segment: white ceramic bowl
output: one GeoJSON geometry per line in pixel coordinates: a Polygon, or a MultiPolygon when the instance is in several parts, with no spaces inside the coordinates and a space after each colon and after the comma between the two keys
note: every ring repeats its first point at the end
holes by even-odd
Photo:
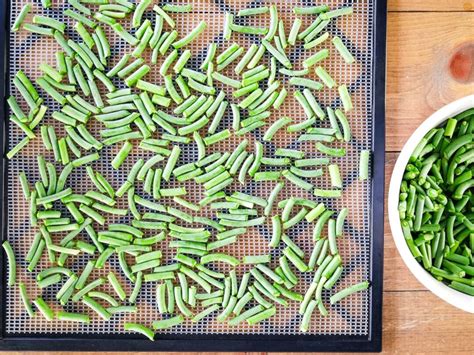
{"type": "Polygon", "coordinates": [[[388,201],[388,209],[390,226],[395,243],[400,254],[403,260],[412,273],[423,285],[440,298],[454,306],[467,312],[474,313],[474,297],[468,295],[454,290],[437,280],[418,263],[412,255],[406,243],[402,232],[398,209],[399,195],[400,186],[405,169],[411,155],[417,145],[421,140],[432,128],[436,127],[449,118],[470,108],[474,107],[474,94],[458,100],[443,107],[434,113],[418,127],[405,144],[398,158],[393,171],[390,183],[388,201]]]}

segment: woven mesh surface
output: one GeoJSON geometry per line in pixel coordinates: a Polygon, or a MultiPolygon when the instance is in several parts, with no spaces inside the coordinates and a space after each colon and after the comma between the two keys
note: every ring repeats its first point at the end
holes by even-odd
{"type": "MultiPolygon", "coordinates": [[[[330,314],[326,318],[314,313],[308,334],[368,335],[371,291],[356,294],[333,306],[329,306],[330,295],[349,285],[363,281],[369,277],[371,265],[370,205],[371,187],[369,182],[357,180],[359,151],[372,147],[372,81],[374,4],[372,0],[353,2],[354,14],[331,22],[328,29],[332,35],[340,35],[355,56],[358,63],[347,66],[329,43],[324,46],[330,49],[331,56],[322,63],[338,83],[346,83],[350,89],[355,109],[348,116],[354,137],[350,144],[334,143],[334,147],[343,146],[347,147],[347,157],[332,159],[339,164],[344,181],[343,197],[336,200],[322,200],[336,212],[347,205],[350,209],[343,236],[337,240],[345,270],[342,278],[333,290],[322,294],[330,314]]],[[[35,278],[38,271],[50,266],[45,252],[34,273],[26,272],[27,263],[24,259],[36,231],[29,226],[28,206],[23,197],[17,175],[24,169],[31,183],[40,179],[36,164],[36,154],[42,154],[53,163],[52,153],[45,150],[39,137],[32,141],[8,166],[8,239],[14,248],[18,261],[18,279],[26,284],[30,298],[40,295],[58,311],[54,296],[62,284],[42,290],[37,288],[35,278]]],[[[17,287],[7,289],[6,333],[37,334],[53,333],[74,334],[100,334],[124,332],[121,325],[126,320],[150,325],[152,321],[160,319],[155,299],[155,283],[145,284],[138,299],[139,312],[131,315],[115,315],[107,323],[90,312],[93,321],[88,325],[55,321],[49,322],[39,315],[30,319],[24,310],[17,287]]],[[[249,36],[234,34],[228,43],[221,39],[225,11],[272,3],[266,2],[191,0],[194,9],[192,13],[171,15],[176,19],[178,32],[182,35],[189,32],[202,20],[208,21],[208,29],[189,47],[193,52],[193,65],[201,63],[206,53],[207,44],[212,40],[218,43],[221,51],[234,41],[247,48],[251,42],[249,36]]],[[[234,328],[216,321],[215,314],[196,324],[189,321],[165,332],[171,334],[299,334],[298,303],[292,301],[288,307],[277,306],[277,315],[256,326],[241,325],[234,328]]],[[[54,39],[35,35],[23,30],[10,36],[10,78],[21,68],[32,80],[39,76],[38,65],[44,62],[54,63],[54,53],[60,49],[54,39]]],[[[234,244],[219,250],[238,257],[268,253],[271,228],[269,220],[265,225],[251,229],[234,244]]],[[[93,164],[94,169],[102,173],[115,188],[119,188],[136,158],[151,156],[146,152],[135,148],[119,171],[112,170],[109,163],[122,145],[118,144],[101,150],[101,161],[93,164]]],[[[245,136],[250,142],[248,151],[253,150],[254,141],[261,138],[266,127],[282,116],[290,116],[296,123],[305,120],[304,112],[292,96],[293,90],[282,75],[277,77],[290,92],[284,105],[267,120],[268,124],[259,131],[245,136]]],[[[265,148],[265,156],[273,156],[274,149],[280,147],[298,148],[305,151],[308,158],[321,156],[311,143],[296,143],[297,134],[288,134],[281,130],[265,148]]],[[[313,247],[311,225],[304,222],[288,230],[288,235],[305,251],[307,259],[313,247]]],[[[53,1],[53,9],[46,10],[34,3],[34,13],[46,14],[68,23],[67,35],[76,40],[71,21],[63,16],[62,9],[70,6],[59,1],[53,1]]],[[[84,193],[93,188],[83,166],[69,177],[68,184],[78,193],[84,193]]],[[[258,196],[267,196],[274,186],[274,182],[250,183],[244,186],[235,183],[228,191],[240,190],[258,196]]],[[[288,33],[294,18],[291,9],[296,5],[310,5],[309,1],[275,1],[288,33]]],[[[114,256],[103,270],[94,270],[92,278],[107,274],[111,269],[118,275],[128,294],[131,290],[114,256]]],[[[107,29],[112,47],[112,64],[116,63],[130,48],[107,29]]],[[[316,95],[323,106],[338,107],[337,90],[324,89],[316,95]]],[[[319,199],[287,182],[279,198],[292,196],[319,199]]],[[[58,137],[64,136],[62,124],[58,124],[49,116],[58,106],[43,93],[49,109],[44,122],[55,126],[58,137]]],[[[290,49],[288,54],[293,63],[298,63],[319,49],[304,51],[300,45],[290,49]]],[[[192,182],[185,182],[189,198],[194,203],[203,197],[203,189],[192,182]]],[[[244,138],[233,137],[209,150],[231,151],[244,138]]],[[[87,255],[69,259],[66,266],[80,273],[88,259],[87,255]]],[[[184,147],[180,164],[196,160],[197,154],[194,144],[184,147]]],[[[313,277],[312,273],[298,274],[300,281],[294,290],[304,293],[313,277]]],[[[24,135],[15,125],[9,124],[9,146],[16,144],[24,135]]],[[[171,261],[176,251],[168,248],[166,241],[158,245],[164,252],[163,265],[171,261]]],[[[268,26],[269,15],[247,18],[249,25],[268,26]]],[[[163,83],[158,71],[162,58],[145,79],[158,83],[163,83]]],[[[329,176],[311,179],[317,187],[330,188],[329,176]]],[[[14,20],[25,1],[11,0],[11,13],[14,20]]],[[[99,137],[100,124],[94,121],[88,124],[89,131],[99,137]]],[[[229,127],[232,118],[229,109],[218,130],[229,127]]],[[[272,251],[273,259],[271,266],[275,266],[283,248],[283,242],[281,247],[272,251]]],[[[83,311],[83,304],[77,303],[64,307],[69,311],[83,311]]],[[[346,5],[341,1],[332,0],[325,2],[333,8],[346,5]]],[[[304,29],[313,20],[314,16],[302,16],[304,29]]],[[[108,215],[107,223],[129,220],[108,215]]],[[[238,276],[250,268],[245,264],[237,267],[238,276]]],[[[328,120],[316,123],[321,127],[329,127],[328,120]]],[[[148,49],[142,56],[148,60],[152,55],[148,49]]],[[[210,210],[205,208],[200,214],[210,216],[210,210]]],[[[224,73],[231,75],[235,63],[224,73]]],[[[100,290],[114,293],[107,285],[100,290]]],[[[154,19],[150,9],[146,17],[154,19]]],[[[143,196],[140,183],[137,193],[143,196]]],[[[118,204],[122,206],[127,202],[121,199],[118,204]]],[[[96,225],[96,232],[104,228],[96,225]]],[[[85,233],[80,237],[89,240],[85,233]]],[[[263,59],[269,64],[269,56],[263,59]]],[[[229,270],[220,266],[221,271],[229,270]]]]}

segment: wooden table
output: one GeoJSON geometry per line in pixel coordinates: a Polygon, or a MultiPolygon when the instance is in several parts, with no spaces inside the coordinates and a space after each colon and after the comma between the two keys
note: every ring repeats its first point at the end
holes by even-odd
{"type": "MultiPolygon", "coordinates": [[[[474,92],[474,7],[474,0],[394,0],[389,2],[387,49],[386,137],[386,191],[395,161],[404,143],[420,123],[433,112],[445,104],[474,92]],[[462,63],[469,69],[462,70],[462,63]],[[470,63],[465,61],[470,55],[470,63]]],[[[474,332],[474,316],[461,311],[445,303],[425,289],[411,274],[402,261],[393,242],[387,217],[385,220],[385,252],[383,322],[383,350],[387,353],[397,352],[428,353],[442,352],[451,353],[474,353],[474,339],[464,336],[474,332]]]]}
{"type": "MultiPolygon", "coordinates": [[[[387,52],[386,135],[386,187],[399,151],[408,137],[420,123],[434,111],[447,103],[474,92],[474,0],[389,0],[387,52]],[[462,55],[457,55],[453,68],[451,60],[457,53],[462,55]],[[471,63],[464,61],[470,56],[471,63]]],[[[404,353],[474,353],[474,316],[458,310],[437,298],[424,288],[411,274],[403,263],[394,245],[387,219],[385,217],[385,261],[384,284],[383,325],[383,353],[399,352],[404,353]]]]}

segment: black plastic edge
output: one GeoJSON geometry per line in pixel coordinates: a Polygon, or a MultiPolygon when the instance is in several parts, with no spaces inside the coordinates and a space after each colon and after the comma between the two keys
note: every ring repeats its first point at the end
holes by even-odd
{"type": "MultiPolygon", "coordinates": [[[[0,190],[1,212],[0,210],[1,221],[0,232],[1,234],[0,243],[7,239],[7,202],[5,196],[5,189],[7,178],[7,164],[6,153],[8,148],[7,137],[8,130],[7,117],[7,93],[9,92],[8,67],[8,59],[9,51],[8,47],[9,35],[9,21],[7,21],[10,12],[9,7],[9,0],[0,0],[0,92],[0,146],[2,150],[2,162],[0,165],[0,190]]],[[[0,328],[0,339],[5,338],[5,319],[6,289],[5,285],[6,275],[6,261],[2,249],[0,252],[0,328]]]]}
{"type": "Polygon", "coordinates": [[[119,339],[110,337],[95,338],[91,337],[79,339],[52,335],[48,337],[37,338],[33,337],[10,337],[1,341],[0,345],[2,349],[21,351],[31,350],[44,351],[139,351],[190,351],[205,352],[210,351],[247,352],[251,351],[266,352],[313,352],[317,351],[326,352],[374,352],[372,341],[367,341],[367,337],[325,336],[314,337],[310,336],[262,336],[258,335],[234,336],[225,335],[219,336],[194,336],[190,335],[170,338],[165,336],[156,335],[154,342],[135,336],[121,335],[119,339]]]}
{"type": "MultiPolygon", "coordinates": [[[[374,128],[372,191],[372,272],[370,276],[372,283],[372,304],[368,337],[348,336],[303,336],[231,335],[171,336],[157,335],[155,343],[132,335],[122,335],[118,338],[114,336],[100,336],[80,335],[71,337],[59,334],[32,337],[9,335],[5,335],[5,291],[4,282],[0,282],[0,350],[23,351],[29,350],[46,351],[225,351],[311,352],[317,351],[334,352],[380,352],[382,348],[383,244],[384,192],[385,144],[385,75],[387,0],[377,0],[376,5],[374,23],[374,88],[372,92],[373,98],[374,128]]],[[[8,75],[9,71],[8,59],[9,51],[9,0],[0,0],[0,74],[0,116],[1,120],[0,133],[0,144],[2,148],[2,163],[0,167],[0,197],[2,211],[1,240],[6,240],[7,232],[7,202],[4,198],[7,178],[7,162],[6,155],[8,142],[6,138],[8,132],[6,99],[9,91],[8,75]]],[[[5,280],[6,260],[0,251],[0,280],[5,280]]]]}
{"type": "Polygon", "coordinates": [[[375,52],[373,60],[374,70],[374,88],[372,92],[373,112],[374,122],[373,135],[372,194],[372,218],[371,222],[372,230],[372,255],[371,259],[372,263],[370,278],[372,282],[371,290],[372,294],[371,321],[370,340],[372,344],[372,351],[379,352],[382,350],[382,320],[383,298],[383,272],[384,250],[384,220],[385,178],[385,95],[386,89],[385,85],[386,65],[386,37],[387,15],[387,0],[376,1],[376,8],[374,30],[374,44],[375,52]]]}

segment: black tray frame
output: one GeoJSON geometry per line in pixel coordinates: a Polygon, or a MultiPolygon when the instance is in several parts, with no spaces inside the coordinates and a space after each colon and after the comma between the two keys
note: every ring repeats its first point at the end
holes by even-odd
{"type": "MultiPolygon", "coordinates": [[[[6,278],[6,259],[3,252],[0,252],[0,350],[21,351],[31,350],[46,351],[209,351],[310,352],[380,352],[382,347],[382,305],[384,226],[384,178],[385,156],[385,87],[387,0],[377,0],[375,4],[374,29],[374,55],[373,63],[374,73],[372,83],[374,121],[373,125],[374,149],[372,163],[372,196],[371,227],[373,239],[371,249],[371,279],[372,305],[370,311],[368,336],[337,336],[325,335],[320,336],[304,335],[300,336],[256,335],[156,335],[154,343],[135,335],[72,335],[50,334],[31,336],[19,334],[10,334],[5,332],[6,278]]],[[[8,184],[7,175],[8,127],[7,116],[8,110],[6,101],[9,90],[9,70],[10,0],[0,0],[0,144],[3,153],[0,168],[0,191],[1,241],[7,240],[8,201],[3,197],[7,195],[8,184]]]]}

